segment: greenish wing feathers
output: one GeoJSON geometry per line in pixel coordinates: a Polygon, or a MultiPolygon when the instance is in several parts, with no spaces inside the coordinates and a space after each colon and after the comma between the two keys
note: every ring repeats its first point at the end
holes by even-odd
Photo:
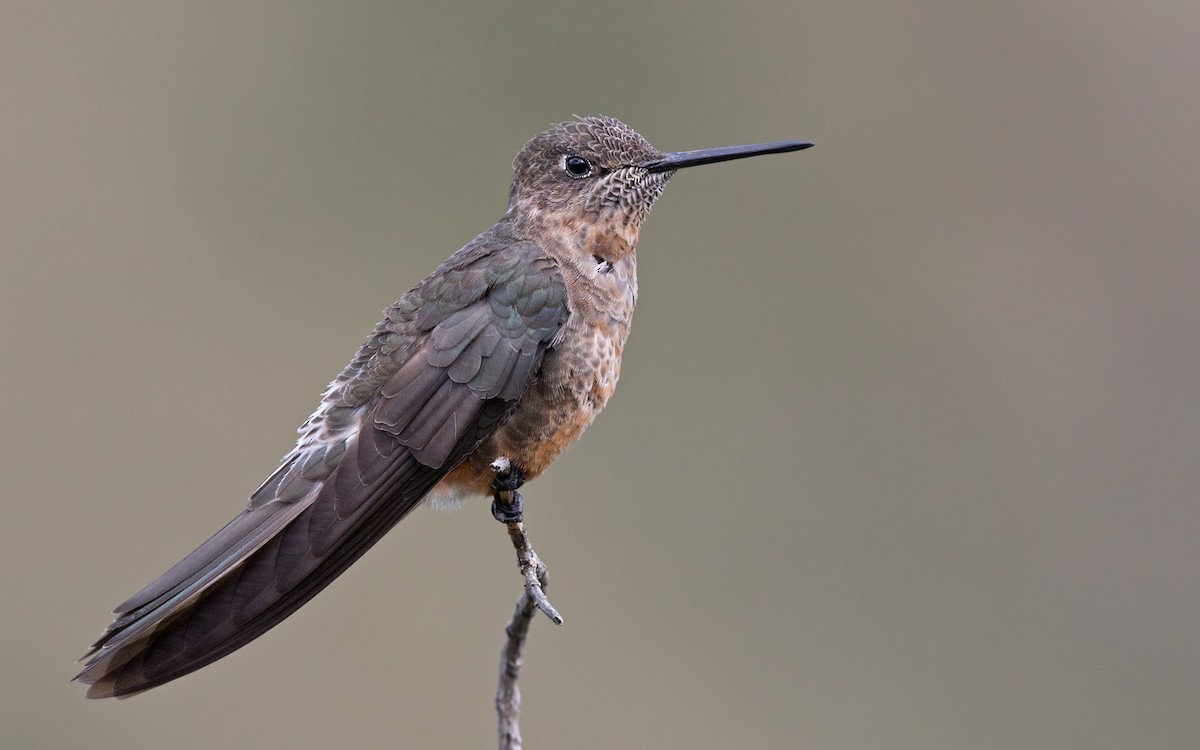
{"type": "Polygon", "coordinates": [[[382,399],[374,414],[375,426],[392,434],[425,466],[441,467],[465,430],[488,399],[516,402],[528,386],[529,380],[543,353],[566,321],[567,311],[565,283],[556,265],[533,246],[515,246],[480,271],[470,267],[439,281],[425,310],[418,322],[430,328],[424,346],[400,368],[381,390],[382,399]]]}

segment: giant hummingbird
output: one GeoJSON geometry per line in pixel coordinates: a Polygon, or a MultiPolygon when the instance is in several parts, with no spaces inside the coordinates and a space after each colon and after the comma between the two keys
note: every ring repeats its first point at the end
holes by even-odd
{"type": "Polygon", "coordinates": [[[291,449],[238,516],[173,567],[115,609],[115,619],[91,649],[76,680],[89,685],[88,697],[127,697],[181,677],[236,650],[279,623],[323,589],[422,501],[455,502],[471,496],[498,496],[496,458],[509,460],[505,492],[541,474],[592,422],[614,392],[638,293],[635,252],[641,225],[675,170],[709,163],[808,148],[812,143],[795,141],[670,153],[659,151],[626,124],[608,117],[587,117],[556,125],[529,140],[517,155],[506,214],[392,304],[352,360],[331,383],[291,449]]]}

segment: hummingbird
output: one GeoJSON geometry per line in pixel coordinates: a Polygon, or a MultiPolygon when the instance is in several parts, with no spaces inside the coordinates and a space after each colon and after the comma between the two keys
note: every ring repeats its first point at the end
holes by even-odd
{"type": "Polygon", "coordinates": [[[86,663],[74,680],[88,685],[88,698],[128,697],[186,675],[240,648],[284,620],[336,578],[421,502],[455,505],[473,496],[493,496],[492,513],[503,522],[520,518],[520,502],[500,505],[500,491],[512,492],[539,474],[592,423],[614,392],[638,294],[635,253],[641,224],[678,169],[760,155],[797,151],[814,145],[803,140],[668,153],[658,150],[625,123],[597,115],[560,123],[528,140],[516,157],[506,213],[390,306],[358,352],[331,384],[276,470],[255,490],[241,513],[173,567],[115,608],[112,622],[83,658],[86,663]],[[501,478],[493,462],[504,457],[510,469],[501,478]]]}

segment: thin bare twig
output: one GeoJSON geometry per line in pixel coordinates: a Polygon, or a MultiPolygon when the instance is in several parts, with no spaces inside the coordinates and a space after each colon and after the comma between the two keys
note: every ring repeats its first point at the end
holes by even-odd
{"type": "Polygon", "coordinates": [[[515,610],[506,630],[507,638],[501,655],[500,676],[495,702],[498,719],[499,745],[500,750],[522,750],[522,741],[519,725],[519,714],[521,697],[518,682],[523,660],[524,645],[536,607],[528,594],[522,593],[517,602],[515,610]]]}
{"type": "Polygon", "coordinates": [[[562,624],[563,620],[561,616],[549,601],[543,590],[548,583],[548,570],[531,545],[522,522],[507,523],[509,535],[517,553],[519,566],[525,582],[525,592],[536,608],[540,610],[555,624],[562,624]]]}
{"type": "MultiPolygon", "coordinates": [[[[526,592],[537,607],[556,624],[562,624],[562,617],[550,603],[544,592],[544,588],[548,580],[548,571],[534,550],[529,540],[528,534],[521,520],[506,522],[509,535],[517,554],[519,567],[525,581],[526,592]]],[[[506,478],[511,466],[508,457],[500,456],[490,466],[499,478],[506,478]]],[[[497,502],[512,507],[519,501],[517,492],[513,490],[496,492],[497,502]]]]}
{"type": "MultiPolygon", "coordinates": [[[[518,682],[523,660],[523,651],[535,609],[540,610],[556,624],[562,624],[562,618],[546,597],[544,589],[548,584],[548,571],[532,547],[522,521],[512,521],[505,524],[517,555],[518,562],[525,584],[525,590],[518,599],[513,615],[506,629],[506,640],[501,656],[499,683],[495,701],[498,719],[499,750],[520,750],[522,746],[519,724],[520,696],[518,682]]],[[[499,478],[506,477],[510,468],[508,458],[500,457],[491,465],[499,478]]],[[[511,507],[517,502],[515,490],[497,492],[496,501],[511,507]]]]}

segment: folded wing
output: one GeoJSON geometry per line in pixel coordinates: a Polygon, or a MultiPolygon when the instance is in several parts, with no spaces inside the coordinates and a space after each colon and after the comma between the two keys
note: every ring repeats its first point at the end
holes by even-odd
{"type": "Polygon", "coordinates": [[[494,252],[469,245],[396,303],[350,365],[329,388],[318,410],[302,429],[299,444],[252,497],[242,513],[175,566],[117,608],[116,618],[89,653],[77,680],[90,685],[88,697],[128,696],[180,677],[235,650],[280,622],[332,581],[413,508],[434,485],[490,435],[514,409],[569,314],[562,276],[556,265],[531,244],[515,244],[494,252]]]}

